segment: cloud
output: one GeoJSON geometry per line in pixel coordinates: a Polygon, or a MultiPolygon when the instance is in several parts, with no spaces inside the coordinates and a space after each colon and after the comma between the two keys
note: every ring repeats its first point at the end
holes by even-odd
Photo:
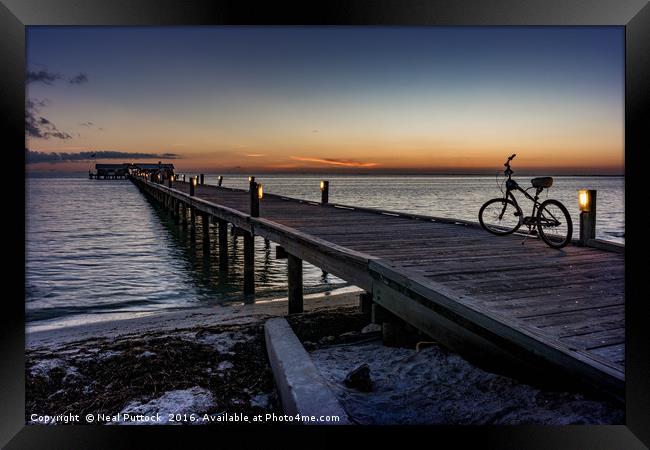
{"type": "Polygon", "coordinates": [[[251,157],[262,157],[266,155],[264,154],[254,153],[252,154],[247,154],[244,156],[251,157]]]}
{"type": "Polygon", "coordinates": [[[307,162],[311,162],[338,166],[349,167],[358,167],[365,168],[374,167],[378,165],[378,163],[372,162],[364,162],[352,160],[342,159],[320,158],[312,157],[308,157],[292,156],[291,159],[298,161],[307,162]]]}
{"type": "MultiPolygon", "coordinates": [[[[26,80],[27,83],[43,83],[47,85],[53,85],[57,81],[63,79],[63,76],[59,73],[54,72],[50,72],[46,70],[40,70],[36,71],[27,71],[26,80]]],[[[81,72],[76,75],[67,79],[68,84],[78,84],[76,85],[87,83],[89,79],[87,73],[81,72]]]]}
{"type": "Polygon", "coordinates": [[[83,84],[88,82],[88,74],[82,72],[73,77],[68,79],[69,84],[83,84]]]}
{"type": "Polygon", "coordinates": [[[25,149],[27,163],[40,163],[44,162],[55,163],[77,161],[83,161],[105,159],[112,159],[131,160],[135,158],[140,158],[147,159],[151,158],[170,159],[179,159],[180,155],[169,153],[152,153],[130,152],[108,151],[88,151],[75,153],[59,152],[42,152],[25,149]]]}
{"type": "Polygon", "coordinates": [[[58,129],[54,123],[40,115],[40,107],[49,105],[49,100],[33,100],[29,99],[26,101],[25,118],[25,131],[27,136],[32,138],[45,139],[55,138],[65,140],[73,138],[69,133],[58,129]]]}
{"type": "Polygon", "coordinates": [[[94,123],[89,121],[87,122],[83,122],[79,124],[80,126],[87,127],[91,127],[95,124],[94,123]]]}
{"type": "Polygon", "coordinates": [[[29,83],[36,83],[40,82],[48,85],[52,85],[56,81],[62,78],[60,74],[43,70],[37,71],[27,71],[26,82],[29,83]]]}

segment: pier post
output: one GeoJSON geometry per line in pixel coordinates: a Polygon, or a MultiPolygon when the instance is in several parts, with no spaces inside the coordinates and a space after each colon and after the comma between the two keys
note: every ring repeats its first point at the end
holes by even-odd
{"type": "Polygon", "coordinates": [[[382,338],[384,346],[397,347],[414,346],[419,339],[419,334],[418,330],[388,310],[376,303],[372,303],[372,323],[382,325],[382,338]]]}
{"type": "Polygon", "coordinates": [[[202,219],[203,241],[203,245],[205,246],[209,246],[210,240],[210,236],[209,232],[210,228],[210,216],[206,213],[202,213],[202,219]]]}
{"type": "Polygon", "coordinates": [[[172,188],[172,185],[173,175],[170,175],[168,178],[168,187],[171,188],[172,188]]]}
{"type": "Polygon", "coordinates": [[[249,186],[250,208],[250,213],[251,217],[259,217],[259,202],[258,187],[258,183],[254,181],[254,176],[252,181],[250,181],[249,186]]]}
{"type": "Polygon", "coordinates": [[[589,241],[596,238],[596,208],[597,190],[581,190],[579,193],[579,204],[581,212],[580,215],[580,243],[583,247],[589,245],[589,241]]]}
{"type": "Polygon", "coordinates": [[[221,187],[222,185],[223,180],[223,176],[219,176],[218,179],[218,187],[221,187]]]}
{"type": "Polygon", "coordinates": [[[328,204],[329,198],[329,181],[325,180],[320,181],[321,199],[321,204],[323,205],[328,204]]]}
{"type": "Polygon", "coordinates": [[[228,239],[227,241],[228,225],[225,220],[218,219],[218,231],[219,253],[219,270],[223,272],[227,272],[228,266],[228,239]]]}
{"type": "Polygon", "coordinates": [[[275,258],[278,259],[286,259],[288,254],[285,249],[281,246],[279,246],[279,245],[275,247],[275,258]]]}
{"type": "Polygon", "coordinates": [[[359,295],[359,303],[360,311],[363,315],[365,317],[370,321],[372,317],[372,312],[373,298],[372,293],[368,292],[364,292],[359,295]]]}
{"type": "Polygon", "coordinates": [[[183,228],[186,228],[188,223],[187,216],[187,205],[183,203],[181,206],[182,208],[182,224],[183,228]]]}
{"type": "Polygon", "coordinates": [[[289,253],[287,256],[288,280],[288,313],[290,314],[303,313],[303,270],[302,259],[299,258],[289,253]]]}
{"type": "Polygon", "coordinates": [[[192,177],[190,181],[190,188],[189,195],[194,197],[195,193],[196,178],[192,177]]]}
{"type": "Polygon", "coordinates": [[[186,181],[186,177],[184,173],[183,175],[183,178],[182,179],[184,183],[186,181]]]}
{"type": "Polygon", "coordinates": [[[204,174],[200,174],[200,185],[204,185],[204,174]]]}
{"type": "Polygon", "coordinates": [[[173,199],[173,203],[174,219],[175,224],[178,224],[180,219],[179,208],[179,203],[180,203],[177,199],[173,199]]]}
{"type": "Polygon", "coordinates": [[[247,232],[244,235],[244,295],[254,295],[255,291],[254,268],[254,237],[251,233],[247,232]]]}

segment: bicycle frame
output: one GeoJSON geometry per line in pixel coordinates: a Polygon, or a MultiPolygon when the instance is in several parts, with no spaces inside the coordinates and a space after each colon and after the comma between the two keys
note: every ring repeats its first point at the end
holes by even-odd
{"type": "MultiPolygon", "coordinates": [[[[537,188],[536,192],[534,197],[528,193],[525,189],[521,188],[518,183],[514,180],[512,180],[510,174],[506,183],[506,192],[504,198],[509,198],[521,209],[516,198],[512,192],[514,191],[518,191],[524,194],[524,196],[533,202],[533,208],[531,213],[531,217],[534,217],[537,209],[541,203],[537,200],[539,199],[539,195],[543,190],[543,188],[537,188]]],[[[505,206],[504,209],[505,212],[505,206]]]]}

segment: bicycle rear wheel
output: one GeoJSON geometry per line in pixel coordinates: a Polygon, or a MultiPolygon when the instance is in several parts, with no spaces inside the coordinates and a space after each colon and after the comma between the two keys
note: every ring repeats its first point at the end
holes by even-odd
{"type": "Polygon", "coordinates": [[[510,199],[500,198],[495,198],[484,203],[479,211],[479,221],[482,227],[487,231],[496,235],[505,235],[510,234],[518,230],[522,224],[522,212],[518,205],[510,199]]]}
{"type": "Polygon", "coordinates": [[[558,201],[551,199],[543,202],[540,206],[537,215],[537,225],[541,239],[548,245],[553,248],[562,248],[571,242],[572,233],[573,229],[572,220],[566,207],[558,201]]]}

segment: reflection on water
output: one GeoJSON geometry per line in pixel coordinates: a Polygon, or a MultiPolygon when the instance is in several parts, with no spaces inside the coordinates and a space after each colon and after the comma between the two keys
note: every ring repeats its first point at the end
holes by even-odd
{"type": "MultiPolygon", "coordinates": [[[[117,312],[139,312],[210,305],[243,300],[243,238],[229,235],[228,271],[220,271],[216,225],[210,225],[209,240],[204,241],[202,220],[197,216],[195,234],[176,224],[168,212],[150,201],[129,181],[76,178],[28,178],[27,183],[26,251],[26,308],[28,321],[74,320],[83,323],[85,316],[96,320],[98,314],[108,315],[117,312]]],[[[466,219],[476,221],[478,209],[484,201],[500,194],[494,177],[467,177],[387,176],[377,177],[330,176],[330,201],[339,203],[466,219]]],[[[561,200],[573,215],[577,233],[578,216],[577,189],[598,189],[598,238],[623,242],[624,222],[624,181],[622,177],[557,177],[548,197],[561,200]]],[[[275,245],[257,237],[255,241],[256,297],[286,296],[286,260],[275,260],[275,245]]],[[[258,176],[268,192],[319,201],[319,176],[274,176],[258,176]]],[[[320,269],[305,263],[304,284],[306,293],[320,292],[346,284],[332,275],[324,276],[320,269]]],[[[224,186],[247,188],[246,176],[225,175],[224,186]]],[[[216,184],[218,174],[207,174],[206,183],[216,184]]],[[[529,177],[521,177],[517,179],[523,186],[529,177]]],[[[522,200],[522,209],[530,207],[522,200]]]]}

